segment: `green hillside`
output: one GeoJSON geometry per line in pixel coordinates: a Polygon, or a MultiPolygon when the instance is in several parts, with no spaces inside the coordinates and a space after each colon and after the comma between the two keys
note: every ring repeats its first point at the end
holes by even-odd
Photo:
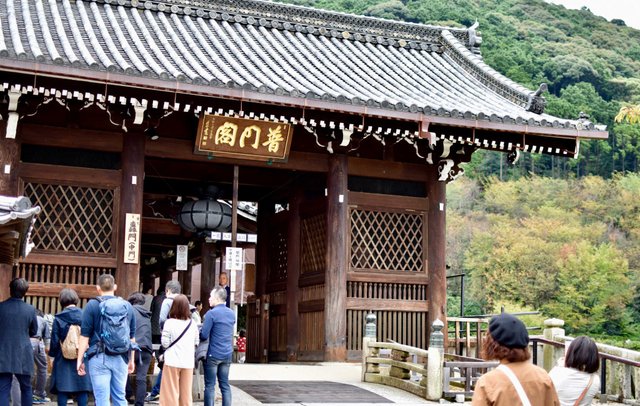
{"type": "MultiPolygon", "coordinates": [[[[471,26],[477,19],[482,36],[482,55],[488,64],[515,81],[535,90],[543,81],[549,85],[547,113],[575,120],[582,110],[595,122],[608,125],[609,140],[582,142],[579,160],[524,154],[515,167],[507,166],[504,154],[478,151],[466,168],[467,175],[448,185],[447,263],[450,274],[466,273],[466,315],[497,311],[502,304],[509,310],[541,310],[542,317],[562,317],[570,334],[592,334],[604,338],[629,338],[640,341],[640,180],[637,173],[640,150],[640,124],[614,124],[614,116],[627,103],[640,104],[640,31],[627,27],[621,19],[609,22],[587,10],[570,10],[538,0],[377,0],[289,0],[296,4],[380,17],[447,26],[471,26]]],[[[449,283],[449,313],[459,315],[459,282],[452,279],[449,283]]],[[[639,341],[624,344],[640,348],[639,341]]]]}
{"type": "Polygon", "coordinates": [[[582,142],[579,160],[525,154],[516,167],[507,167],[502,154],[481,151],[475,154],[472,164],[466,169],[469,177],[494,174],[502,179],[513,179],[530,173],[555,177],[597,175],[609,178],[616,172],[637,171],[640,152],[640,126],[614,125],[613,119],[620,108],[626,103],[640,103],[640,31],[626,26],[622,20],[609,21],[586,10],[571,10],[539,0],[291,0],[284,2],[357,14],[437,25],[468,27],[478,20],[483,42],[481,48],[484,59],[491,66],[515,81],[535,90],[543,81],[549,85],[547,113],[575,120],[581,111],[587,113],[592,121],[609,126],[610,138],[606,141],[582,142]]]}

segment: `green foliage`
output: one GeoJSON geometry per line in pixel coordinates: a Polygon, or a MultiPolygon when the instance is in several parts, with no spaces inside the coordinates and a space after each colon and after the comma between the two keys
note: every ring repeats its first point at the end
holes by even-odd
{"type": "MultiPolygon", "coordinates": [[[[615,174],[611,180],[593,176],[567,180],[539,177],[532,177],[503,182],[495,178],[484,179],[480,190],[477,181],[466,179],[457,186],[455,181],[448,193],[452,203],[448,205],[447,258],[451,274],[466,273],[466,299],[477,303],[488,313],[499,311],[500,305],[505,305],[508,311],[541,310],[545,317],[564,318],[569,334],[605,334],[640,339],[640,267],[640,174],[615,174]],[[469,197],[473,202],[461,202],[469,197]]],[[[450,295],[459,295],[459,286],[450,280],[450,295]]],[[[450,310],[459,313],[459,300],[450,310]]]]}
{"type": "Polygon", "coordinates": [[[619,336],[627,336],[630,319],[627,307],[631,300],[633,294],[628,276],[628,264],[617,249],[609,244],[593,246],[583,240],[578,244],[567,246],[563,255],[558,261],[558,288],[555,300],[544,305],[543,309],[550,314],[561,314],[567,325],[567,330],[571,333],[578,331],[593,334],[605,334],[619,336]]]}

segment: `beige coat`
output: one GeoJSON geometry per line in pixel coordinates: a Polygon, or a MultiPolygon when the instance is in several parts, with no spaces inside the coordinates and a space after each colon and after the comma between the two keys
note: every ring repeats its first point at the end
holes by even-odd
{"type": "MultiPolygon", "coordinates": [[[[549,376],[545,370],[532,364],[529,360],[524,362],[510,363],[505,363],[514,373],[523,387],[532,406],[558,406],[560,405],[555,388],[549,376]]],[[[502,371],[496,370],[492,370],[480,378],[476,384],[472,401],[472,406],[483,406],[487,405],[496,406],[518,406],[522,404],[518,395],[510,380],[502,371]]]]}

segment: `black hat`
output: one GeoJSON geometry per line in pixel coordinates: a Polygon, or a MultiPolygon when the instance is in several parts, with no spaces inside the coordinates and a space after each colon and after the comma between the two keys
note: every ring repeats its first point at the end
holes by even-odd
{"type": "Polygon", "coordinates": [[[512,348],[524,348],[528,346],[529,338],[527,330],[523,322],[511,314],[503,313],[492,318],[489,324],[489,331],[494,340],[505,347],[512,348]]]}

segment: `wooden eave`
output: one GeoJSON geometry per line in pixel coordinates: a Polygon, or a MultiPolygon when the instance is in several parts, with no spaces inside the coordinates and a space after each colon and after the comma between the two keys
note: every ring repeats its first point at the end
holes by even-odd
{"type": "Polygon", "coordinates": [[[342,113],[361,117],[365,119],[369,117],[413,122],[417,124],[424,123],[431,125],[439,125],[444,132],[448,128],[464,128],[472,130],[484,130],[499,133],[510,133],[549,136],[578,140],[583,139],[608,139],[608,131],[533,126],[526,124],[511,124],[480,120],[438,116],[366,106],[343,104],[328,101],[254,92],[243,89],[222,88],[176,81],[172,82],[151,78],[134,76],[118,73],[78,69],[68,66],[61,66],[0,58],[0,70],[24,74],[33,75],[33,83],[37,83],[38,76],[89,82],[98,84],[123,86],[138,89],[167,92],[173,94],[226,98],[240,102],[252,102],[262,104],[286,106],[300,109],[300,118],[304,117],[305,109],[342,113]]]}

